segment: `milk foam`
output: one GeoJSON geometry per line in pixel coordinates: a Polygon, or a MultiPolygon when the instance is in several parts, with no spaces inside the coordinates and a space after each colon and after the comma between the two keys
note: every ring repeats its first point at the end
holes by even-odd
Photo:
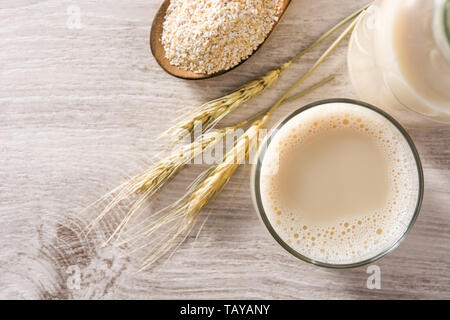
{"type": "Polygon", "coordinates": [[[267,150],[262,163],[260,181],[262,202],[270,223],[281,238],[297,252],[314,260],[332,264],[347,264],[359,262],[373,257],[388,249],[402,237],[407,229],[414,214],[419,194],[419,176],[414,156],[407,141],[398,129],[380,114],[365,107],[344,103],[331,103],[311,108],[290,119],[275,135],[267,150]],[[389,190],[384,206],[372,211],[363,212],[357,217],[350,219],[342,219],[334,223],[328,224],[305,222],[301,212],[293,212],[292,208],[287,208],[283,202],[278,183],[279,168],[292,152],[319,135],[342,131],[355,130],[356,133],[369,136],[380,149],[388,165],[389,190]]]}

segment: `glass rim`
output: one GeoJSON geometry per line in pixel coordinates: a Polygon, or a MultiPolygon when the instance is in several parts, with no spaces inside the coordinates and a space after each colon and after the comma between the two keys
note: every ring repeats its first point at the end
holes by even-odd
{"type": "Polygon", "coordinates": [[[265,138],[257,155],[257,159],[256,163],[253,167],[251,177],[251,186],[254,206],[267,229],[271,235],[284,249],[297,258],[308,263],[321,267],[336,269],[344,269],[360,267],[371,263],[380,259],[396,249],[405,238],[412,228],[419,214],[422,205],[424,192],[424,179],[423,170],[420,157],[412,139],[400,123],[391,116],[382,110],[372,105],[358,100],[341,98],[333,98],[314,102],[295,110],[278,123],[271,131],[269,135],[265,138]],[[266,213],[261,199],[260,184],[261,168],[267,149],[279,130],[289,121],[294,117],[303,112],[312,108],[327,104],[332,104],[334,103],[345,103],[367,108],[381,115],[398,129],[408,144],[415,160],[418,175],[419,185],[418,196],[415,209],[407,228],[401,237],[391,246],[376,255],[372,257],[355,263],[343,264],[328,263],[316,260],[306,256],[294,249],[280,237],[271,224],[266,213]]]}
{"type": "Polygon", "coordinates": [[[444,23],[445,31],[447,38],[447,39],[450,44],[450,0],[447,0],[444,7],[444,23]]]}
{"type": "Polygon", "coordinates": [[[434,12],[432,22],[433,35],[437,46],[441,54],[446,60],[450,64],[450,0],[435,0],[434,7],[434,12]]]}

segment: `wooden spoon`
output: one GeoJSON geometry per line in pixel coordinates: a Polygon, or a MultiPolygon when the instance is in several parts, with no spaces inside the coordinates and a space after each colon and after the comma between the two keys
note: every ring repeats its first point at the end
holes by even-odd
{"type": "Polygon", "coordinates": [[[211,78],[227,72],[235,68],[244,62],[256,52],[268,38],[275,28],[286,10],[291,1],[292,0],[280,0],[280,10],[278,16],[278,20],[273,25],[271,30],[263,41],[249,57],[243,60],[236,66],[227,70],[220,71],[213,74],[196,73],[182,69],[169,63],[171,62],[165,57],[165,50],[160,40],[163,32],[163,23],[165,19],[166,12],[170,3],[170,0],[164,0],[155,17],[152,26],[150,34],[150,45],[152,53],[158,63],[165,71],[174,76],[181,78],[190,80],[211,78]]]}

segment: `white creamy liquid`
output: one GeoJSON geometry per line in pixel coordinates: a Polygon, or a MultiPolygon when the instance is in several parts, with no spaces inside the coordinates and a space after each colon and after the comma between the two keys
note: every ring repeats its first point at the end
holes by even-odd
{"type": "Polygon", "coordinates": [[[273,228],[286,243],[299,253],[314,260],[326,263],[347,264],[359,262],[373,257],[389,248],[403,236],[414,214],[419,194],[419,178],[415,160],[409,145],[399,130],[381,115],[365,107],[341,103],[332,103],[311,108],[302,112],[287,122],[274,137],[267,150],[262,163],[260,180],[261,198],[265,212],[273,228]]]}
{"type": "MultiPolygon", "coordinates": [[[[450,123],[450,64],[437,46],[433,31],[433,14],[434,0],[378,0],[368,11],[366,15],[359,23],[352,36],[348,54],[348,61],[351,78],[358,95],[363,100],[383,108],[398,109],[402,106],[434,119],[450,123]]],[[[438,41],[449,41],[446,39],[438,39],[438,41]]]]}

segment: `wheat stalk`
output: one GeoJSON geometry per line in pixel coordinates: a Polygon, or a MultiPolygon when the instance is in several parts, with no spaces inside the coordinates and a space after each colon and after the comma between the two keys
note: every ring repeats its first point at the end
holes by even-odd
{"type": "Polygon", "coordinates": [[[171,206],[161,211],[165,214],[155,222],[143,227],[144,232],[134,233],[132,238],[123,242],[118,244],[129,243],[136,247],[135,250],[148,246],[148,238],[165,226],[171,226],[151,239],[153,245],[153,251],[147,256],[143,262],[143,268],[148,267],[172,249],[175,243],[179,240],[178,244],[181,244],[191,232],[195,225],[198,217],[204,206],[219,194],[237,169],[239,168],[240,164],[246,161],[258,142],[260,131],[262,128],[262,122],[258,120],[252,124],[236,142],[234,147],[226,154],[222,162],[209,171],[204,179],[198,179],[188,190],[185,196],[171,206]],[[135,240],[143,240],[143,244],[139,245],[140,242],[135,240]]]}
{"type": "MultiPolygon", "coordinates": [[[[212,130],[203,134],[190,144],[182,145],[177,149],[159,161],[144,172],[135,176],[103,197],[97,202],[105,201],[111,194],[115,194],[98,216],[87,227],[88,233],[110,212],[123,201],[138,195],[127,212],[106,242],[107,244],[115,237],[120,238],[120,234],[134,215],[141,209],[144,203],[148,203],[150,199],[182,169],[194,159],[206,151],[215,147],[224,137],[254,120],[267,113],[270,109],[270,107],[253,115],[249,118],[235,125],[216,130],[212,130]]],[[[283,103],[291,102],[302,97],[321,86],[333,80],[336,75],[332,75],[307,89],[284,100],[283,103]]]]}
{"type": "MultiPolygon", "coordinates": [[[[207,203],[218,194],[220,190],[214,190],[210,189],[211,194],[205,194],[205,198],[196,196],[201,195],[208,185],[220,185],[222,189],[228,181],[218,181],[219,177],[227,176],[231,177],[235,170],[247,159],[249,154],[254,148],[253,143],[259,139],[249,139],[255,137],[254,130],[262,128],[262,122],[257,121],[247,130],[245,135],[240,137],[231,151],[227,153],[222,163],[215,168],[204,173],[197,178],[190,186],[185,196],[168,208],[155,213],[147,218],[141,223],[136,225],[127,232],[133,235],[125,240],[120,242],[120,236],[125,227],[135,212],[142,204],[141,202],[135,202],[133,211],[129,211],[125,217],[108,240],[108,243],[117,233],[115,245],[119,246],[127,243],[136,250],[153,244],[157,249],[153,254],[152,260],[165,254],[173,242],[183,234],[187,236],[194,226],[198,215],[202,207],[201,202],[197,202],[197,205],[193,204],[195,199],[203,199],[203,203],[207,203]],[[146,239],[162,228],[171,224],[175,223],[176,227],[169,228],[166,232],[150,241],[145,240],[143,244],[139,246],[139,240],[146,239]],[[188,202],[190,205],[190,211],[185,211],[188,202]],[[246,145],[241,141],[249,141],[246,145]],[[180,214],[183,212],[191,214],[180,214]],[[207,176],[211,177],[205,180],[207,176]],[[170,212],[165,215],[164,212],[170,212]]],[[[292,101],[302,97],[333,80],[335,76],[332,75],[297,94],[285,99],[283,103],[292,101]]],[[[234,126],[225,128],[223,132],[231,132],[240,127],[267,113],[272,108],[268,108],[259,112],[234,126]]]]}
{"type": "Polygon", "coordinates": [[[230,93],[224,96],[205,103],[196,109],[180,117],[177,123],[160,136],[165,137],[170,141],[178,142],[186,136],[192,134],[198,127],[204,132],[213,127],[226,116],[246,102],[260,94],[276,82],[286,68],[309,52],[328,38],[336,31],[363,12],[369,5],[368,5],[354,13],[340,22],[324,34],[311,45],[280,66],[268,72],[264,75],[247,83],[230,93]]]}
{"type": "MultiPolygon", "coordinates": [[[[128,231],[132,236],[125,240],[114,243],[118,246],[129,244],[131,248],[130,253],[143,248],[153,247],[153,251],[146,257],[143,263],[143,268],[148,267],[175,247],[181,245],[194,228],[200,213],[205,206],[219,194],[242,163],[248,160],[249,156],[258,145],[261,131],[270,117],[266,115],[263,119],[255,121],[236,142],[234,146],[225,156],[222,162],[199,176],[191,185],[183,197],[170,206],[145,219],[140,225],[128,231]]],[[[330,76],[316,84],[289,98],[284,99],[280,104],[302,97],[334,79],[334,76],[330,76]]],[[[253,118],[262,113],[266,114],[274,111],[273,107],[256,114],[253,118]]],[[[249,118],[240,124],[250,122],[249,118]]]]}
{"type": "MultiPolygon", "coordinates": [[[[115,236],[118,240],[121,233],[125,228],[129,222],[142,207],[146,203],[187,164],[204,152],[213,148],[218,143],[222,141],[224,137],[254,120],[267,113],[270,109],[270,107],[253,115],[249,118],[235,125],[208,132],[203,134],[193,142],[189,144],[183,145],[167,156],[159,161],[144,172],[135,176],[97,201],[98,202],[106,201],[111,194],[117,194],[107,204],[101,212],[87,227],[87,232],[89,232],[109,213],[123,201],[138,195],[127,212],[113,232],[110,237],[106,240],[105,244],[109,243],[115,236]]],[[[283,103],[291,102],[304,96],[310,92],[320,87],[333,80],[336,76],[332,75],[307,89],[284,100],[283,103]]]]}
{"type": "MultiPolygon", "coordinates": [[[[135,250],[146,247],[152,248],[150,253],[144,260],[143,267],[148,267],[173,248],[177,248],[191,232],[195,226],[201,210],[220,193],[241,163],[245,161],[258,144],[260,130],[264,127],[275,110],[284,103],[300,97],[332,80],[334,76],[328,78],[298,94],[290,94],[323,62],[354,27],[358,20],[355,20],[324,53],[317,61],[273,106],[234,126],[203,133],[200,138],[189,144],[183,145],[144,172],[126,182],[101,199],[106,200],[110,195],[114,194],[113,198],[107,204],[100,214],[90,225],[90,229],[123,201],[132,199],[131,207],[107,241],[115,240],[115,245],[128,244],[135,250]],[[133,235],[120,243],[119,239],[129,222],[143,206],[154,195],[190,161],[208,149],[213,147],[229,133],[263,115],[262,119],[254,122],[238,140],[235,145],[225,156],[222,162],[196,179],[183,197],[170,206],[148,217],[139,225],[133,229],[127,228],[127,232],[133,235]]],[[[244,102],[249,100],[277,80],[283,70],[294,61],[325,39],[345,22],[349,22],[350,16],[325,34],[311,46],[280,67],[236,90],[232,94],[216,100],[212,105],[208,102],[203,109],[204,113],[198,114],[194,121],[186,120],[182,126],[173,128],[174,132],[191,131],[195,129],[196,121],[209,128],[213,126],[227,114],[235,109],[244,102]]],[[[355,14],[350,17],[355,18],[355,14]]]]}

